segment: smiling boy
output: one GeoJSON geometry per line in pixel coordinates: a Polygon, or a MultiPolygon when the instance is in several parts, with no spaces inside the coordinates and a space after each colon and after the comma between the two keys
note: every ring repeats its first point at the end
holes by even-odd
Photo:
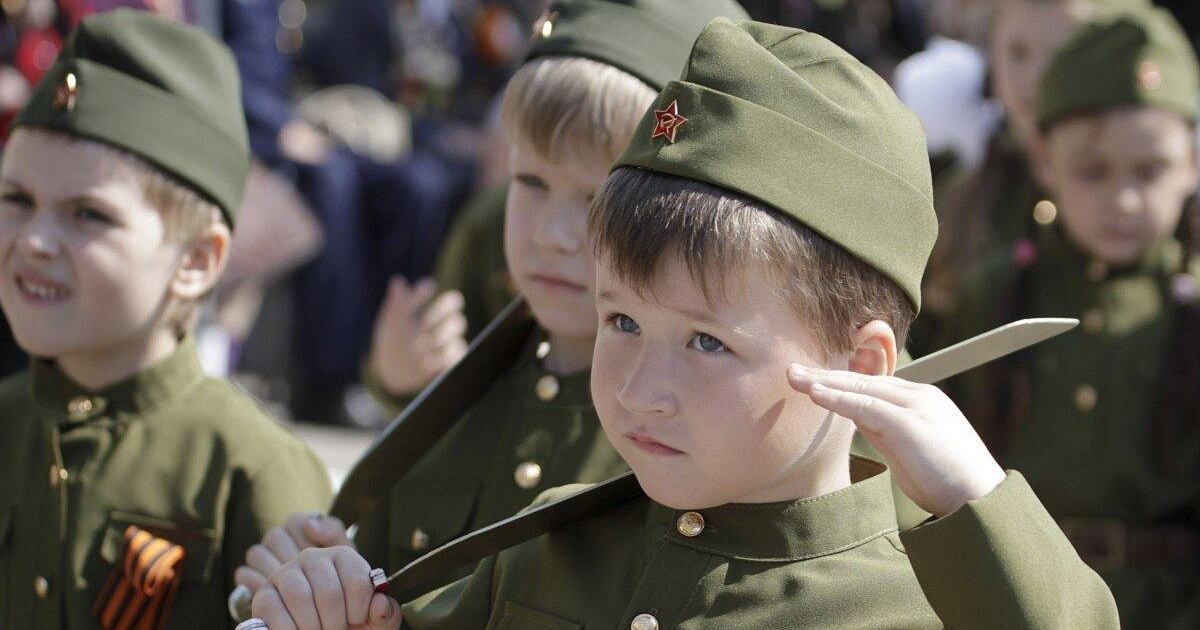
{"type": "Polygon", "coordinates": [[[226,48],[199,30],[151,14],[117,11],[83,20],[17,120],[0,164],[0,302],[18,344],[33,357],[29,369],[0,383],[0,407],[5,438],[0,443],[0,628],[218,627],[225,615],[224,595],[247,548],[294,510],[324,508],[330,497],[328,477],[311,451],[230,384],[203,375],[191,334],[199,304],[217,282],[223,268],[249,162],[236,67],[226,48]],[[139,569],[152,569],[153,579],[145,580],[139,569]]]}
{"type": "MultiPolygon", "coordinates": [[[[473,575],[402,607],[403,628],[424,629],[775,628],[1116,628],[1112,598],[1097,576],[1083,565],[1018,474],[1001,471],[961,413],[937,389],[893,378],[898,348],[918,307],[920,278],[936,230],[921,126],[880,78],[824,38],[791,28],[717,19],[701,32],[680,80],[669,83],[641,124],[591,208],[589,232],[597,258],[597,337],[591,388],[605,433],[630,465],[644,493],[484,560],[473,575]],[[849,455],[855,425],[886,456],[901,488],[938,519],[898,535],[889,477],[882,465],[849,455]]],[[[371,591],[366,568],[341,550],[315,550],[276,573],[281,585],[307,577],[309,601],[342,604],[381,628],[401,627],[392,601],[371,591]]],[[[254,612],[274,630],[286,629],[303,609],[295,587],[256,596],[254,612]]]]}

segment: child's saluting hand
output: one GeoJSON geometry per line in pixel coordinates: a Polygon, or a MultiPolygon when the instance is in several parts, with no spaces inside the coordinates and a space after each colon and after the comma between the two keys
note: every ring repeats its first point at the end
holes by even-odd
{"type": "Polygon", "coordinates": [[[899,488],[923,509],[938,517],[947,515],[968,502],[988,494],[1004,479],[1005,474],[963,414],[940,389],[890,376],[873,376],[844,371],[815,369],[793,364],[788,371],[788,381],[797,391],[809,395],[816,404],[852,421],[868,440],[885,457],[899,488]]]}

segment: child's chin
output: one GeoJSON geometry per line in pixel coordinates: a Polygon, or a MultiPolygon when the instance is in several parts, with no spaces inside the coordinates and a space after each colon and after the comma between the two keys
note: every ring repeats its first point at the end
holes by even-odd
{"type": "Polygon", "coordinates": [[[711,497],[706,497],[692,489],[683,489],[671,484],[640,475],[635,468],[635,473],[643,490],[649,498],[661,505],[674,510],[700,510],[709,508],[726,503],[711,497]]]}

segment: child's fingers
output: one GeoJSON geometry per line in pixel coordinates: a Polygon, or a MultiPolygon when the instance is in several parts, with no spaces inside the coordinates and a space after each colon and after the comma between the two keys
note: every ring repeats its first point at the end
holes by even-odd
{"type": "Polygon", "coordinates": [[[288,531],[280,527],[269,530],[263,539],[262,543],[278,560],[282,564],[291,560],[297,556],[301,548],[296,542],[288,531]]]}
{"type": "Polygon", "coordinates": [[[461,313],[456,311],[438,322],[426,334],[431,341],[430,345],[433,350],[437,350],[455,341],[464,337],[467,327],[467,320],[461,313]]]}
{"type": "Polygon", "coordinates": [[[420,320],[423,316],[423,311],[434,298],[437,293],[437,286],[433,279],[429,277],[424,277],[413,284],[406,298],[406,307],[407,315],[414,320],[420,320]]]}
{"type": "Polygon", "coordinates": [[[298,626],[291,616],[278,591],[272,585],[267,585],[256,593],[253,599],[251,607],[253,617],[257,618],[263,621],[269,630],[298,630],[298,626]]]}
{"type": "Polygon", "coordinates": [[[299,560],[299,564],[313,592],[313,601],[323,630],[345,630],[347,623],[347,604],[342,582],[332,562],[326,557],[302,553],[299,560]]]}
{"type": "Polygon", "coordinates": [[[809,391],[815,383],[831,389],[866,395],[900,406],[909,406],[916,397],[915,391],[909,382],[892,377],[872,376],[841,370],[826,370],[804,367],[794,363],[788,370],[788,380],[792,387],[803,393],[809,391]]]}
{"type": "Polygon", "coordinates": [[[462,293],[452,290],[443,293],[432,299],[428,306],[420,317],[422,330],[430,330],[436,327],[438,323],[456,314],[460,315],[465,305],[462,293]]]}
{"type": "Polygon", "coordinates": [[[253,545],[247,552],[246,559],[246,564],[251,568],[266,576],[269,576],[281,567],[283,563],[268,549],[262,543],[253,545]]]}
{"type": "Polygon", "coordinates": [[[809,397],[818,405],[852,421],[865,432],[883,434],[893,427],[903,422],[905,417],[905,410],[898,406],[881,398],[867,394],[831,388],[819,383],[813,383],[809,389],[809,397]]]}
{"type": "Polygon", "coordinates": [[[307,537],[321,547],[329,547],[351,544],[344,524],[339,518],[327,515],[320,515],[308,519],[305,523],[305,532],[307,537]]]}
{"type": "Polygon", "coordinates": [[[398,630],[401,621],[400,606],[396,600],[381,593],[375,593],[370,602],[370,613],[369,622],[367,626],[368,630],[398,630]]]}
{"type": "Polygon", "coordinates": [[[267,575],[264,574],[247,565],[244,565],[237,568],[234,576],[236,584],[247,587],[250,590],[251,594],[255,593],[267,583],[267,575]]]}
{"type": "Polygon", "coordinates": [[[369,563],[358,554],[348,549],[341,553],[337,553],[333,558],[333,566],[336,571],[345,599],[345,613],[348,621],[352,626],[367,623],[369,610],[374,592],[374,585],[370,578],[371,568],[369,563]]]}
{"type": "MultiPolygon", "coordinates": [[[[296,627],[302,630],[318,630],[322,628],[320,617],[316,608],[313,589],[304,573],[296,565],[292,564],[272,574],[270,578],[271,584],[278,595],[296,627]]],[[[261,617],[256,611],[255,616],[261,617]]],[[[273,628],[269,621],[268,627],[273,628]]],[[[269,591],[265,587],[262,591],[269,591]]]]}

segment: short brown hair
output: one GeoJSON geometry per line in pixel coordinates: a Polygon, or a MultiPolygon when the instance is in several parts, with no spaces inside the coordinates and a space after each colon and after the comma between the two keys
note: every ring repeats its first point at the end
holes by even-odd
{"type": "Polygon", "coordinates": [[[916,311],[903,290],[893,280],[809,228],[758,201],[711,184],[632,167],[617,168],[602,187],[589,213],[589,232],[596,255],[605,257],[620,279],[642,295],[649,291],[665,255],[677,255],[709,300],[723,294],[726,273],[759,264],[780,293],[806,321],[824,351],[830,354],[851,350],[854,331],[871,320],[880,319],[891,326],[901,348],[916,311]]]}
{"type": "Polygon", "coordinates": [[[533,59],[519,68],[506,87],[501,106],[501,119],[509,139],[526,141],[546,160],[590,166],[601,162],[605,167],[613,162],[624,148],[641,118],[653,101],[656,94],[647,84],[618,68],[586,58],[569,56],[547,56],[533,59]]]}

